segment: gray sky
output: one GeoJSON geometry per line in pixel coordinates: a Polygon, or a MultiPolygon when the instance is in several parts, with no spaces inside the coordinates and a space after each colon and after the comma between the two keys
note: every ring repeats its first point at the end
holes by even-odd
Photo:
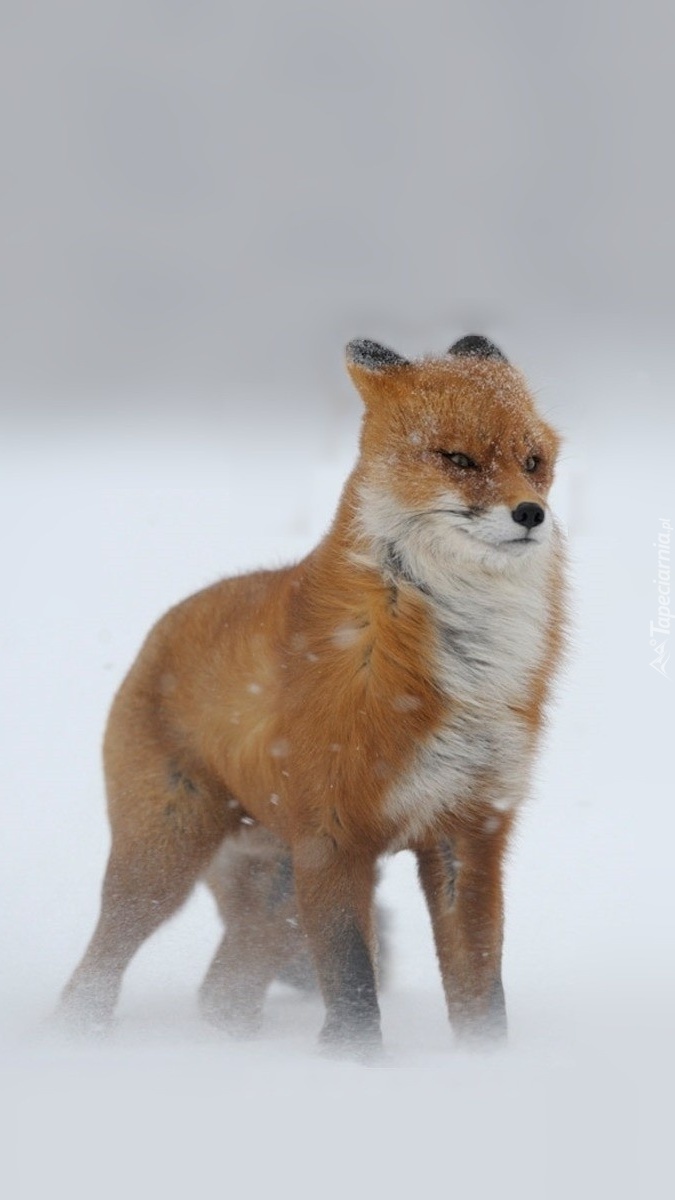
{"type": "Polygon", "coordinates": [[[520,358],[539,348],[550,365],[568,353],[570,338],[602,338],[605,348],[667,339],[673,315],[673,213],[672,119],[675,87],[669,55],[675,21],[666,3],[618,4],[609,0],[571,0],[555,8],[535,0],[391,3],[374,0],[252,0],[239,4],[193,0],[101,0],[97,4],[5,0],[0,15],[3,141],[1,204],[3,346],[0,381],[5,406],[103,406],[120,398],[219,396],[243,385],[305,389],[342,379],[342,342],[357,334],[390,341],[408,353],[440,349],[468,329],[489,332],[520,358]]]}

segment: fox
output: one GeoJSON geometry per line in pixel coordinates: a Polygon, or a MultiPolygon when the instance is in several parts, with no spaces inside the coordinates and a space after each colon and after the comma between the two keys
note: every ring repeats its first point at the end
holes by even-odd
{"type": "Polygon", "coordinates": [[[102,747],[112,845],[102,888],[100,916],[87,950],[61,996],[60,1012],[77,1027],[104,1030],[112,1023],[125,969],[145,940],[180,909],[200,879],[211,889],[226,928],[199,992],[203,1014],[228,1031],[249,1034],[260,1026],[266,993],[274,979],[317,980],[326,1010],[319,1043],[334,1053],[377,1052],[382,1044],[374,893],[380,861],[404,849],[413,852],[430,918],[450,1026],[459,1045],[505,1038],[507,1025],[502,973],[505,859],[516,818],[525,800],[566,638],[565,556],[563,531],[547,505],[561,439],[538,411],[524,376],[487,337],[470,333],[441,355],[410,359],[370,339],[353,339],[346,347],[346,368],[364,403],[358,453],[327,534],[303,560],[280,569],[260,570],[219,581],[171,608],[152,629],[113,701],[102,747]]]}

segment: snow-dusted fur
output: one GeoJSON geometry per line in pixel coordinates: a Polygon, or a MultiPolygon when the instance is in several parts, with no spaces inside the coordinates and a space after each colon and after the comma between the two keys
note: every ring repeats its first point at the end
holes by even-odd
{"type": "Polygon", "coordinates": [[[470,336],[443,358],[412,362],[367,340],[349,344],[348,367],[366,405],[358,459],[327,537],[303,560],[292,567],[224,580],[171,609],[154,627],[114,701],[103,746],[112,837],[100,920],[86,955],[63,995],[63,1010],[70,1019],[101,1024],[110,1021],[126,964],[140,944],[181,905],[201,876],[213,889],[227,927],[200,994],[205,1015],[232,1030],[250,1032],[260,1023],[266,989],[309,946],[327,1007],[323,1041],[344,1048],[374,1046],[380,1037],[373,902],[378,857],[404,847],[414,851],[432,922],[449,1015],[459,1037],[505,1033],[505,1008],[500,973],[503,916],[501,872],[515,809],[524,796],[562,639],[562,551],[547,503],[558,445],[555,433],[540,417],[522,377],[486,339],[470,336]]]}

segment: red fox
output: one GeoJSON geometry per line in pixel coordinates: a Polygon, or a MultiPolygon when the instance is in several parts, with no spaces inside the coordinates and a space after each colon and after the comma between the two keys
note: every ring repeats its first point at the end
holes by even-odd
{"type": "Polygon", "coordinates": [[[104,757],[112,841],[98,924],[84,958],[61,996],[67,1020],[99,1028],[111,1020],[126,966],[145,939],[183,904],[200,877],[212,886],[227,928],[200,992],[205,1015],[234,1031],[256,1028],[269,982],[293,968],[308,945],[326,1006],[322,1042],[345,1051],[381,1044],[373,902],[378,859],[406,847],[414,852],[430,915],[451,1025],[461,1040],[506,1034],[501,967],[503,928],[502,865],[516,812],[524,797],[564,634],[564,542],[547,505],[559,437],[539,416],[522,376],[487,338],[472,334],[455,343],[444,357],[411,361],[368,339],[349,342],[346,364],[365,405],[358,462],[346,483],[333,524],[321,543],[299,564],[223,580],[172,608],[154,627],[114,700],[105,738],[104,757]]]}

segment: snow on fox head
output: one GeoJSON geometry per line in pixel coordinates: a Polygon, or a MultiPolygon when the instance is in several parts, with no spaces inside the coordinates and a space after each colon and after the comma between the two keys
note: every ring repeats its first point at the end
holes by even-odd
{"type": "Polygon", "coordinates": [[[557,435],[538,414],[524,378],[489,340],[472,334],[455,343],[445,357],[410,361],[370,340],[355,340],[347,346],[347,366],[366,406],[361,439],[361,456],[357,470],[357,525],[379,558],[425,579],[432,564],[480,565],[488,570],[520,574],[528,561],[532,566],[550,544],[555,525],[547,503],[559,443],[557,435]]]}

